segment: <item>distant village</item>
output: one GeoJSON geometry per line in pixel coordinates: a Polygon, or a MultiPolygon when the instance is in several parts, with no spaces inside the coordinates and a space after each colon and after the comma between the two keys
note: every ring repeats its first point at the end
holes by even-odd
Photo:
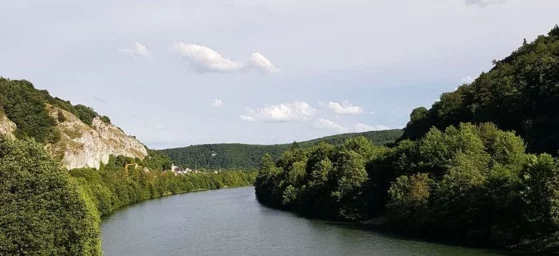
{"type": "MultiPolygon", "coordinates": [[[[202,171],[194,169],[194,170],[187,167],[188,168],[184,168],[177,166],[176,167],[173,163],[170,171],[174,173],[176,177],[176,175],[194,174],[201,173],[202,171]]],[[[216,154],[213,150],[210,156],[215,157],[216,155],[216,154]]],[[[214,171],[212,172],[216,174],[220,172],[221,171],[214,171]]],[[[208,171],[209,172],[205,171],[203,172],[212,173],[208,171]]]]}
{"type": "MultiPolygon", "coordinates": [[[[174,163],[171,167],[170,173],[171,172],[172,172],[176,175],[195,174],[203,172],[199,170],[195,170],[188,168],[184,168],[177,166],[175,166],[174,163]]],[[[208,173],[214,173],[216,174],[220,172],[218,171],[214,171],[212,172],[206,172],[208,173]]],[[[205,172],[207,171],[203,171],[205,172]]]]}

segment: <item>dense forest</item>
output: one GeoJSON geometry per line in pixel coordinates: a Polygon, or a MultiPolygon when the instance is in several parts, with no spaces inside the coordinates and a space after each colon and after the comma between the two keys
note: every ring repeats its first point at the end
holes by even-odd
{"type": "MultiPolygon", "coordinates": [[[[105,116],[101,116],[91,108],[83,105],[72,105],[69,101],[65,101],[56,97],[52,97],[46,90],[38,90],[29,82],[25,80],[11,80],[0,77],[0,115],[4,114],[17,125],[16,135],[20,138],[30,137],[39,142],[57,142],[60,138],[59,131],[55,129],[57,122],[49,114],[45,106],[48,104],[61,108],[73,114],[86,124],[91,125],[94,118],[99,117],[103,122],[110,123],[110,119],[105,116]]],[[[65,118],[62,114],[58,118],[65,118]]]]}
{"type": "MultiPolygon", "coordinates": [[[[192,168],[219,169],[257,169],[262,156],[267,153],[276,159],[280,156],[282,152],[290,148],[292,144],[266,145],[228,144],[208,144],[206,145],[196,145],[187,147],[161,150],[159,152],[169,156],[176,165],[192,168]]],[[[345,140],[352,137],[363,136],[377,145],[383,145],[392,143],[402,135],[403,131],[396,129],[394,130],[376,131],[372,131],[360,133],[350,133],[337,135],[296,143],[300,148],[309,148],[321,142],[326,142],[335,145],[341,144],[345,140]]]]}
{"type": "Polygon", "coordinates": [[[435,103],[429,110],[423,107],[413,110],[410,121],[405,128],[405,138],[414,139],[420,138],[426,134],[433,125],[440,129],[463,122],[479,123],[486,122],[493,122],[500,128],[504,130],[513,130],[524,139],[530,152],[539,153],[545,152],[557,155],[559,148],[559,116],[557,112],[559,105],[559,27],[555,26],[547,36],[539,36],[535,41],[530,43],[524,42],[522,46],[509,56],[499,61],[494,61],[494,66],[488,73],[483,73],[471,84],[458,87],[456,91],[442,94],[439,101],[435,103]]]}
{"type": "Polygon", "coordinates": [[[431,109],[419,108],[412,112],[404,134],[393,147],[376,146],[364,138],[353,138],[338,146],[323,144],[307,149],[292,148],[277,158],[267,155],[263,157],[255,186],[257,198],[262,204],[295,212],[310,217],[350,221],[378,220],[385,219],[384,228],[428,239],[478,246],[494,246],[550,252],[559,250],[559,161],[552,155],[557,155],[559,144],[559,116],[557,110],[559,99],[559,28],[555,27],[547,36],[541,36],[531,43],[526,42],[510,56],[501,61],[495,61],[495,67],[490,71],[482,74],[472,84],[460,86],[455,92],[444,93],[431,109]]]}

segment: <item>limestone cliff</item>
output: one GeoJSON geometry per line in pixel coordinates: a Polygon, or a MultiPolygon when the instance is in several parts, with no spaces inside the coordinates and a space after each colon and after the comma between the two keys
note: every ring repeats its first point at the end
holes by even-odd
{"type": "Polygon", "coordinates": [[[98,117],[94,118],[91,126],[84,123],[77,117],[70,112],[48,105],[47,106],[49,113],[58,123],[57,127],[61,135],[61,139],[56,143],[46,145],[47,150],[68,169],[87,167],[99,168],[100,163],[107,163],[110,155],[121,155],[130,157],[143,159],[148,153],[146,147],[134,137],[125,134],[120,128],[102,121],[98,117]],[[61,113],[64,117],[58,118],[61,113]]]}
{"type": "Polygon", "coordinates": [[[6,136],[9,137],[14,137],[13,133],[16,129],[16,125],[11,121],[2,113],[0,113],[0,135],[6,136]]]}

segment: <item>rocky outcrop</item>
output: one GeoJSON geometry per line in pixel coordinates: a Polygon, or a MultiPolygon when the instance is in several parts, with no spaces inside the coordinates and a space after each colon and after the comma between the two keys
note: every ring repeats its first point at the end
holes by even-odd
{"type": "Polygon", "coordinates": [[[130,157],[143,159],[148,153],[146,147],[134,137],[127,135],[119,128],[111,124],[106,123],[95,117],[91,126],[84,123],[78,118],[71,113],[66,111],[49,105],[47,108],[50,114],[55,120],[59,120],[58,127],[62,138],[57,142],[46,146],[47,150],[68,169],[81,168],[85,167],[98,168],[101,163],[107,163],[110,155],[121,155],[130,157]],[[65,115],[59,119],[59,115],[65,115]]]}
{"type": "Polygon", "coordinates": [[[6,136],[12,138],[14,137],[14,134],[13,134],[17,127],[16,128],[16,124],[11,121],[2,113],[0,113],[0,135],[2,136],[6,136]]]}

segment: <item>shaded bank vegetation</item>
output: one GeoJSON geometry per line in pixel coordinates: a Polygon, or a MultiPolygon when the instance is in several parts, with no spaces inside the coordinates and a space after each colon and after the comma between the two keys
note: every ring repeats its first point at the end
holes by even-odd
{"type": "Polygon", "coordinates": [[[111,156],[109,162],[98,170],[92,169],[83,169],[65,170],[46,153],[41,144],[29,139],[20,140],[0,139],[0,255],[101,255],[99,230],[100,216],[106,215],[123,206],[133,203],[162,196],[193,191],[251,185],[257,172],[229,171],[217,173],[204,173],[180,175],[164,171],[171,164],[168,158],[153,152],[143,160],[119,156],[111,156]],[[151,171],[144,171],[147,165],[151,171]]]}
{"type": "Polygon", "coordinates": [[[547,251],[559,251],[559,166],[556,158],[559,148],[559,37],[557,25],[547,36],[541,36],[531,43],[526,42],[515,52],[503,60],[494,62],[495,66],[491,71],[482,74],[473,83],[460,86],[456,91],[442,94],[440,101],[434,103],[431,109],[417,108],[411,114],[403,135],[393,147],[374,146],[365,138],[350,139],[340,146],[322,144],[309,149],[290,149],[277,158],[267,155],[262,160],[255,187],[258,200],[268,206],[289,210],[311,217],[355,221],[386,216],[389,229],[425,238],[477,246],[497,246],[547,251]]]}
{"type": "Polygon", "coordinates": [[[388,217],[388,226],[394,230],[440,241],[455,242],[476,246],[502,246],[543,249],[556,248],[559,244],[559,170],[557,161],[547,154],[535,155],[526,153],[523,140],[512,132],[501,131],[491,124],[476,125],[462,124],[458,127],[449,127],[444,132],[433,128],[419,141],[404,140],[392,148],[374,146],[364,138],[349,139],[343,145],[335,146],[324,144],[308,149],[292,149],[283,153],[276,162],[268,155],[263,157],[260,171],[255,183],[256,194],[259,201],[268,206],[293,211],[305,216],[328,219],[356,221],[382,216],[388,217]]]}

